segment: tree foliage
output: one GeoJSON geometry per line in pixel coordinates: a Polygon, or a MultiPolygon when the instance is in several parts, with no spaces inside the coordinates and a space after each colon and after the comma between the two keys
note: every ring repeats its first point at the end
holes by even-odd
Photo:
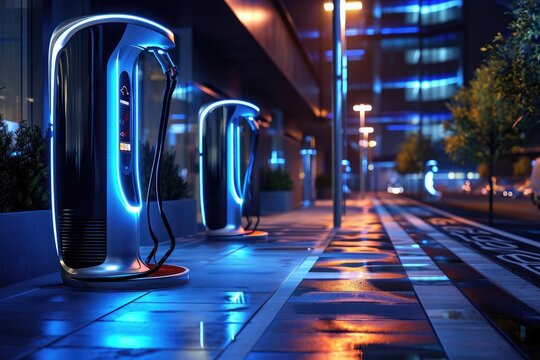
{"type": "Polygon", "coordinates": [[[531,161],[528,157],[525,156],[521,156],[513,165],[513,172],[514,176],[519,177],[527,177],[531,175],[532,168],[531,161]]]}
{"type": "Polygon", "coordinates": [[[497,34],[492,43],[481,49],[488,53],[490,59],[496,60],[498,64],[495,75],[505,85],[501,90],[500,95],[513,102],[517,109],[515,121],[522,123],[536,122],[540,121],[540,6],[537,0],[515,0],[513,9],[511,13],[513,18],[508,27],[510,34],[505,37],[501,33],[497,34]]]}
{"type": "Polygon", "coordinates": [[[407,136],[405,141],[400,146],[395,161],[395,167],[397,172],[402,175],[423,172],[424,170],[425,163],[432,158],[433,158],[434,152],[429,138],[421,137],[418,134],[412,133],[407,136]]]}
{"type": "Polygon", "coordinates": [[[41,130],[38,126],[29,124],[25,121],[20,121],[18,129],[14,132],[9,131],[6,123],[0,114],[0,212],[5,212],[46,209],[49,204],[48,167],[46,159],[46,152],[45,137],[41,134],[41,130]]]}
{"type": "Polygon", "coordinates": [[[456,94],[448,106],[453,116],[453,121],[445,124],[445,129],[451,133],[445,140],[445,150],[452,160],[464,163],[469,161],[480,163],[492,164],[499,159],[501,155],[509,153],[524,143],[522,132],[523,127],[514,126],[515,121],[520,111],[510,99],[502,94],[504,86],[500,78],[495,76],[502,65],[500,61],[492,59],[476,70],[474,79],[470,81],[470,86],[461,88],[456,94]]]}

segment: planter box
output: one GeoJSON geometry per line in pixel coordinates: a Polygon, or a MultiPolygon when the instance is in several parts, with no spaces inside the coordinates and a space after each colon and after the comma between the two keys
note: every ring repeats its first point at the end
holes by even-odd
{"type": "Polygon", "coordinates": [[[53,233],[51,210],[41,210],[39,211],[32,211],[5,213],[0,213],[0,252],[2,256],[0,263],[0,286],[6,285],[54,272],[59,271],[59,264],[57,256],[53,233]]]}
{"type": "Polygon", "coordinates": [[[260,191],[260,205],[261,215],[266,215],[275,213],[286,212],[293,210],[294,206],[294,195],[293,191],[260,191]]]}
{"type": "MultiPolygon", "coordinates": [[[[7,213],[0,213],[0,254],[2,254],[2,261],[0,261],[0,286],[3,286],[54,272],[58,272],[60,268],[54,241],[51,210],[34,211],[7,213]]],[[[179,237],[193,234],[197,231],[196,208],[196,200],[191,199],[164,201],[164,209],[170,222],[175,237],[179,237]]],[[[156,234],[160,240],[167,241],[168,238],[155,204],[151,204],[152,218],[156,234]]],[[[141,245],[152,245],[147,225],[145,209],[142,210],[140,219],[141,245]]]]}
{"type": "MultiPolygon", "coordinates": [[[[180,200],[163,201],[163,205],[164,211],[171,226],[175,238],[191,235],[197,233],[197,208],[195,199],[184,199],[180,200]]],[[[168,236],[165,228],[163,224],[155,202],[150,203],[151,218],[153,229],[160,242],[168,242],[168,236]]],[[[144,205],[140,215],[140,245],[144,246],[149,245],[153,245],[149,232],[146,217],[146,208],[144,205]]]]}

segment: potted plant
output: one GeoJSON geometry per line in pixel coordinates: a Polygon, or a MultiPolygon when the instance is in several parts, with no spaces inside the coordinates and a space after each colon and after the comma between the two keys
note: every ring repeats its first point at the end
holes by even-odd
{"type": "MultiPolygon", "coordinates": [[[[176,154],[175,152],[164,151],[161,158],[161,163],[160,167],[161,177],[160,189],[163,202],[163,208],[171,226],[174,236],[178,237],[195,234],[197,230],[197,224],[196,201],[193,197],[191,187],[180,173],[180,166],[174,162],[176,154]]],[[[148,142],[141,145],[141,178],[142,194],[143,200],[146,200],[147,188],[149,182],[154,150],[148,142]]],[[[155,199],[155,191],[152,191],[150,209],[153,229],[159,239],[163,241],[168,241],[168,236],[160,217],[155,199]]],[[[152,241],[149,233],[146,212],[146,206],[143,206],[140,217],[140,233],[141,245],[151,245],[152,241]]]]}
{"type": "Polygon", "coordinates": [[[332,184],[332,180],[331,176],[321,174],[316,177],[316,195],[317,199],[323,200],[332,198],[331,188],[332,184]]]}
{"type": "Polygon", "coordinates": [[[0,262],[0,272],[3,276],[0,280],[0,286],[24,280],[36,276],[42,275],[56,271],[58,266],[58,262],[54,243],[49,196],[49,170],[47,162],[46,139],[42,134],[40,128],[25,121],[21,121],[15,131],[9,131],[7,122],[0,113],[0,250],[3,255],[4,261],[0,262]]]}
{"type": "Polygon", "coordinates": [[[279,168],[274,169],[265,169],[261,171],[260,196],[260,201],[261,215],[290,211],[293,209],[294,202],[293,193],[293,183],[289,174],[285,169],[279,168]]]}

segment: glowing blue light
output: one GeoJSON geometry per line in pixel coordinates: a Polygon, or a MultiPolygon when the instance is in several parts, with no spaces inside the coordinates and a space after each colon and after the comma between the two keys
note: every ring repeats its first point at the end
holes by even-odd
{"type": "Polygon", "coordinates": [[[278,156],[278,152],[275,150],[274,149],[271,153],[271,156],[268,162],[271,165],[283,165],[287,162],[286,161],[285,159],[278,156]]]}
{"type": "Polygon", "coordinates": [[[316,153],[317,153],[315,149],[301,149],[300,151],[300,155],[304,156],[307,155],[316,155],[316,153]]]}
{"type": "Polygon", "coordinates": [[[453,1],[449,1],[438,3],[439,4],[422,5],[421,9],[421,13],[424,14],[428,14],[442,11],[450,9],[456,7],[461,7],[462,5],[462,0],[451,0],[453,1]]]}
{"type": "Polygon", "coordinates": [[[186,114],[171,114],[170,116],[171,120],[185,120],[187,118],[186,114]]]}
{"type": "Polygon", "coordinates": [[[403,267],[425,267],[430,265],[431,264],[423,263],[402,263],[403,267]]]}
{"type": "Polygon", "coordinates": [[[449,1],[441,2],[437,4],[425,4],[421,6],[417,4],[413,4],[392,6],[387,6],[382,8],[382,13],[388,14],[397,13],[417,13],[428,14],[442,11],[450,9],[456,7],[462,7],[462,0],[453,0],[449,1]]]}
{"type": "Polygon", "coordinates": [[[420,81],[418,80],[409,79],[394,81],[385,82],[382,84],[383,88],[390,89],[398,89],[407,88],[420,89],[418,88],[426,89],[436,87],[449,86],[447,85],[457,84],[459,85],[462,81],[460,77],[456,76],[447,77],[420,81]]]}
{"type": "Polygon", "coordinates": [[[240,291],[241,292],[237,292],[233,293],[230,299],[230,302],[236,304],[244,304],[245,302],[245,296],[244,292],[240,291]]]}
{"type": "MultiPolygon", "coordinates": [[[[200,189],[200,201],[201,215],[203,223],[206,227],[206,219],[204,207],[204,198],[203,181],[204,177],[203,172],[203,128],[204,122],[209,113],[219,107],[229,105],[243,105],[257,112],[257,113],[261,110],[255,105],[246,101],[236,100],[220,100],[202,108],[201,109],[199,115],[199,173],[200,179],[199,183],[200,189]]],[[[240,114],[248,119],[253,114],[240,114]]],[[[235,189],[228,188],[235,197],[235,189]]],[[[230,148],[232,152],[231,146],[228,146],[228,155],[230,148]]],[[[231,145],[232,141],[228,144],[231,145]]],[[[233,174],[231,171],[229,174],[233,174]]]]}
{"type": "Polygon", "coordinates": [[[432,276],[427,275],[429,276],[411,276],[408,278],[412,281],[449,281],[449,278],[446,276],[442,276],[430,275],[432,276]]]}
{"type": "MultiPolygon", "coordinates": [[[[125,209],[132,214],[138,214],[142,208],[140,184],[139,179],[138,139],[138,128],[139,124],[138,113],[138,103],[137,96],[134,96],[135,106],[135,120],[132,126],[134,130],[134,152],[135,156],[134,167],[136,182],[136,189],[138,202],[137,206],[130,203],[125,195],[121,181],[120,172],[120,138],[115,134],[119,134],[119,123],[118,119],[120,118],[119,100],[119,92],[115,90],[119,88],[119,79],[120,75],[119,66],[119,55],[117,54],[115,66],[115,75],[113,76],[112,85],[108,89],[114,89],[109,96],[113,96],[112,102],[110,127],[113,135],[111,137],[113,142],[112,146],[114,157],[113,163],[115,164],[115,178],[114,187],[118,196],[123,204],[125,209]]],[[[135,84],[137,82],[138,71],[135,71],[135,84]]],[[[138,94],[138,87],[135,85],[135,95],[138,94]]]]}
{"type": "Polygon", "coordinates": [[[388,125],[387,128],[388,131],[413,131],[418,129],[418,125],[388,125]]]}
{"type": "MultiPolygon", "coordinates": [[[[366,52],[364,49],[348,49],[347,51],[346,49],[344,56],[346,56],[349,60],[353,61],[362,59],[366,52]]],[[[328,50],[326,51],[325,52],[325,56],[327,61],[332,61],[333,52],[332,50],[328,50]]]]}
{"type": "Polygon", "coordinates": [[[401,27],[397,28],[381,28],[380,33],[384,35],[399,34],[405,34],[416,33],[420,30],[419,29],[418,27],[401,27]]]}
{"type": "Polygon", "coordinates": [[[112,348],[137,349],[146,348],[152,344],[151,338],[148,336],[134,335],[112,334],[105,337],[105,346],[112,348]]]}
{"type": "Polygon", "coordinates": [[[426,162],[426,168],[428,168],[428,170],[425,175],[424,178],[424,186],[427,192],[431,195],[435,197],[438,197],[442,194],[434,188],[434,173],[436,173],[439,171],[438,166],[438,162],[435,160],[430,160],[426,162]]]}
{"type": "Polygon", "coordinates": [[[204,348],[204,322],[202,321],[200,321],[200,327],[199,331],[200,339],[200,346],[203,350],[204,348]]]}

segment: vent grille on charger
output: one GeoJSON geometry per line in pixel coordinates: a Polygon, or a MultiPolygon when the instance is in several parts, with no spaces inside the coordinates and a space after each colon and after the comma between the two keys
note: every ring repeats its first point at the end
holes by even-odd
{"type": "Polygon", "coordinates": [[[106,234],[106,219],[89,219],[79,218],[75,216],[73,210],[68,209],[64,209],[59,219],[59,225],[62,256],[64,263],[69,267],[75,269],[97,266],[101,264],[105,261],[107,253],[106,234]]]}

